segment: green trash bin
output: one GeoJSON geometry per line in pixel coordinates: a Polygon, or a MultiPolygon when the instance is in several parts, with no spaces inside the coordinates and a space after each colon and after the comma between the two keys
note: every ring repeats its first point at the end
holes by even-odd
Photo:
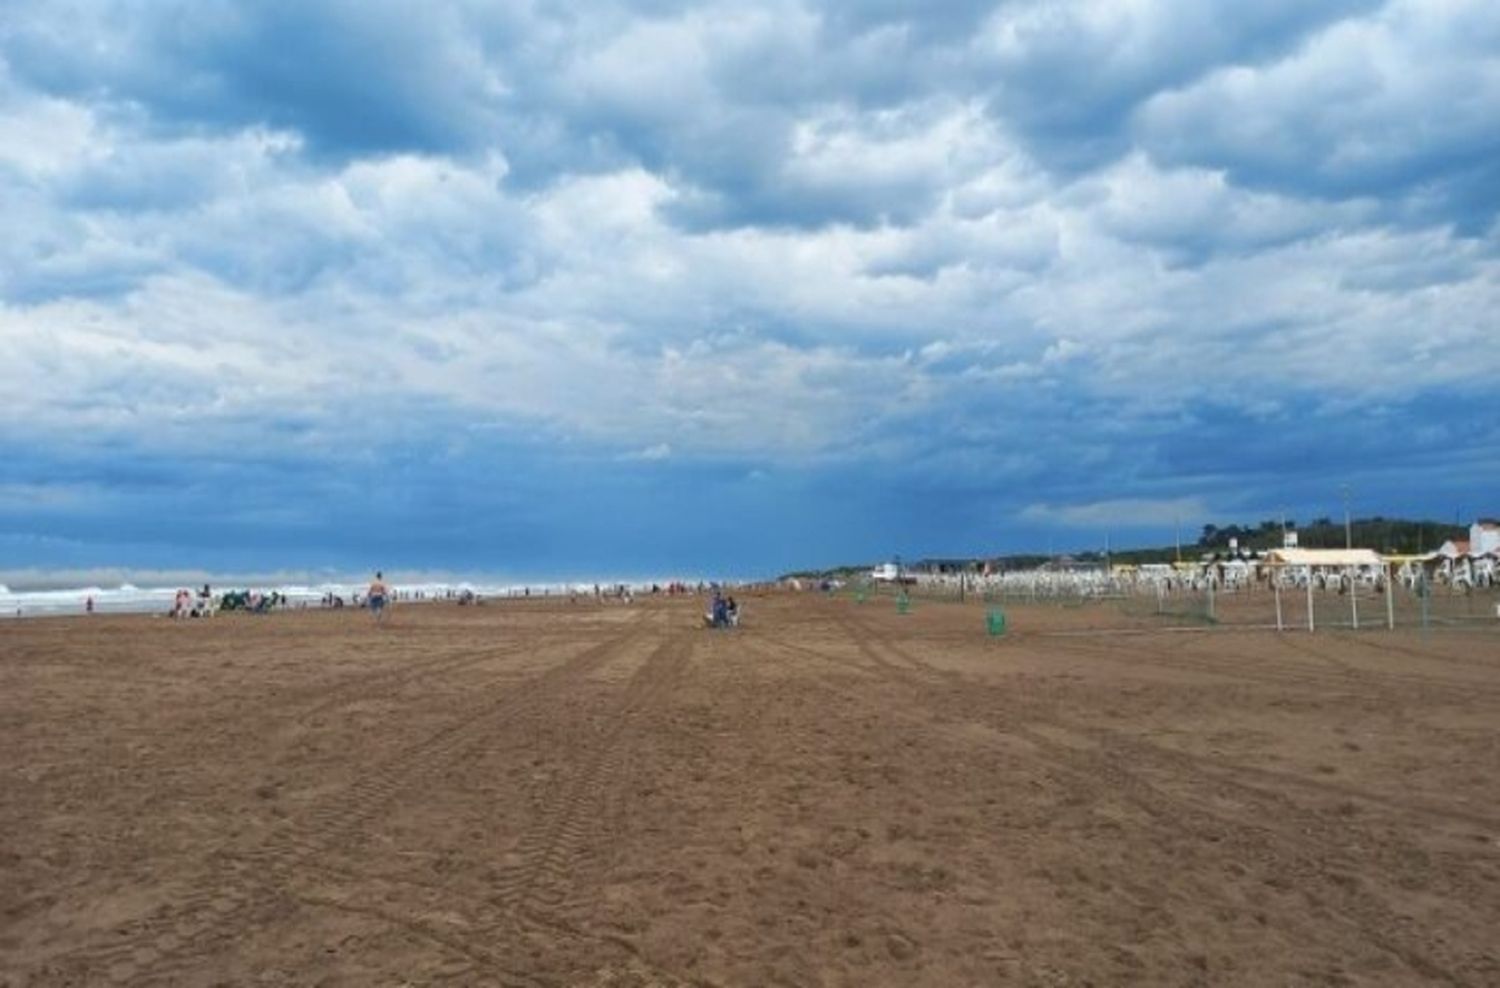
{"type": "Polygon", "coordinates": [[[1002,636],[1006,629],[1006,618],[1003,610],[997,607],[991,607],[986,614],[987,633],[992,637],[1002,636]]]}
{"type": "Polygon", "coordinates": [[[897,598],[897,612],[900,614],[907,614],[910,610],[910,598],[908,593],[903,590],[897,598]]]}

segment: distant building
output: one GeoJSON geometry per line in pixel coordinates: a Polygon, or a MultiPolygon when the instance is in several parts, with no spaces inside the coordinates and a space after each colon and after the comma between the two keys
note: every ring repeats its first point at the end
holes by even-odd
{"type": "Polygon", "coordinates": [[[1470,555],[1471,544],[1470,540],[1456,540],[1450,539],[1443,543],[1436,552],[1437,556],[1449,559],[1454,559],[1470,555]]]}
{"type": "Polygon", "coordinates": [[[1500,522],[1493,519],[1479,519],[1469,527],[1469,539],[1451,539],[1444,542],[1430,558],[1444,559],[1452,561],[1470,557],[1500,556],[1500,522]]]}

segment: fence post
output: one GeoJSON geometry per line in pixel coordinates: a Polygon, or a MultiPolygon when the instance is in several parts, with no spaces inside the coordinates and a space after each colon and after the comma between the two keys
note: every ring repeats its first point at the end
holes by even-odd
{"type": "Polygon", "coordinates": [[[1280,594],[1279,579],[1277,575],[1273,574],[1273,589],[1275,600],[1276,620],[1277,632],[1284,631],[1282,605],[1280,594]]]}
{"type": "Polygon", "coordinates": [[[1211,623],[1215,622],[1214,585],[1213,580],[1210,578],[1207,584],[1208,619],[1211,623]]]}
{"type": "Polygon", "coordinates": [[[1349,591],[1351,603],[1352,624],[1353,630],[1358,630],[1357,585],[1354,575],[1351,571],[1348,575],[1349,587],[1349,591]]]}
{"type": "Polygon", "coordinates": [[[1309,633],[1315,631],[1314,608],[1312,577],[1312,569],[1310,565],[1307,568],[1307,592],[1306,596],[1307,604],[1308,626],[1309,633]]]}
{"type": "Polygon", "coordinates": [[[1388,630],[1395,630],[1393,595],[1393,584],[1394,580],[1391,565],[1387,563],[1386,572],[1386,596],[1388,624],[1388,630]]]}
{"type": "Polygon", "coordinates": [[[1429,626],[1429,599],[1431,591],[1430,584],[1424,571],[1419,580],[1418,589],[1421,602],[1421,617],[1423,638],[1426,638],[1429,626]]]}

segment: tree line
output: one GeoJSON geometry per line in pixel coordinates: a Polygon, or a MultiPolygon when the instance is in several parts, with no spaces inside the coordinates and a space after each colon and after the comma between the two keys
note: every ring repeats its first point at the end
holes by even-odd
{"type": "MultiPolygon", "coordinates": [[[[1282,547],[1284,530],[1296,531],[1300,548],[1345,548],[1346,536],[1344,523],[1324,516],[1300,525],[1293,519],[1267,519],[1256,524],[1204,525],[1194,543],[1183,543],[1179,550],[1182,561],[1191,561],[1206,553],[1227,551],[1233,539],[1240,549],[1260,551],[1282,547]]],[[[1355,548],[1370,548],[1385,554],[1416,554],[1434,551],[1448,539],[1463,540],[1469,535],[1467,526],[1435,521],[1376,517],[1351,519],[1349,526],[1350,541],[1355,548]]],[[[1034,552],[968,560],[919,560],[913,567],[951,572],[971,572],[979,570],[987,560],[1001,570],[1033,569],[1056,558],[1034,552]]],[[[1115,550],[1107,554],[1108,561],[1117,564],[1171,563],[1179,558],[1178,545],[1115,550]]],[[[857,564],[786,574],[799,577],[857,579],[870,571],[870,564],[857,564]]],[[[1071,558],[1081,563],[1104,562],[1106,553],[1101,549],[1070,553],[1071,558]]]]}
{"type": "MultiPolygon", "coordinates": [[[[1447,539],[1463,539],[1467,537],[1468,527],[1429,520],[1412,520],[1374,517],[1351,519],[1348,528],[1348,543],[1359,548],[1371,548],[1389,554],[1413,554],[1435,550],[1447,539]]],[[[1197,544],[1202,550],[1226,549],[1233,538],[1240,547],[1261,550],[1281,547],[1284,527],[1281,519],[1264,520],[1255,526],[1228,525],[1222,528],[1212,524],[1204,525],[1197,544]]],[[[1285,529],[1297,531],[1299,546],[1305,548],[1343,548],[1347,545],[1345,524],[1325,516],[1299,526],[1292,518],[1285,521],[1285,529]]]]}

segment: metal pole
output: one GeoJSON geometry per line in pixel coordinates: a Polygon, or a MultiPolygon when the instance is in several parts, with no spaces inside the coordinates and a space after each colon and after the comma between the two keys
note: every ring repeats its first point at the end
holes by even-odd
{"type": "Polygon", "coordinates": [[[1422,628],[1424,640],[1426,637],[1429,625],[1429,599],[1431,591],[1429,582],[1424,568],[1419,584],[1419,595],[1421,602],[1422,628]]]}
{"type": "Polygon", "coordinates": [[[1275,599],[1276,619],[1277,632],[1284,631],[1282,604],[1280,595],[1279,578],[1273,574],[1273,590],[1275,599]]]}
{"type": "Polygon", "coordinates": [[[1357,603],[1357,585],[1352,569],[1346,574],[1349,579],[1349,593],[1351,602],[1352,626],[1354,630],[1358,630],[1359,626],[1357,603]]]}
{"type": "Polygon", "coordinates": [[[1394,630],[1395,626],[1394,616],[1393,589],[1394,578],[1391,564],[1387,563],[1386,568],[1386,589],[1388,626],[1388,630],[1394,630]]]}
{"type": "Polygon", "coordinates": [[[1355,536],[1352,529],[1349,524],[1349,484],[1344,484],[1344,549],[1353,549],[1355,546],[1355,536]]]}
{"type": "Polygon", "coordinates": [[[1207,586],[1208,618],[1210,622],[1215,621],[1214,594],[1214,583],[1212,577],[1210,577],[1207,586]]]}
{"type": "Polygon", "coordinates": [[[1311,632],[1315,631],[1314,608],[1312,578],[1312,568],[1309,564],[1307,568],[1307,583],[1306,581],[1307,592],[1306,596],[1307,602],[1307,607],[1308,629],[1311,632]]]}

